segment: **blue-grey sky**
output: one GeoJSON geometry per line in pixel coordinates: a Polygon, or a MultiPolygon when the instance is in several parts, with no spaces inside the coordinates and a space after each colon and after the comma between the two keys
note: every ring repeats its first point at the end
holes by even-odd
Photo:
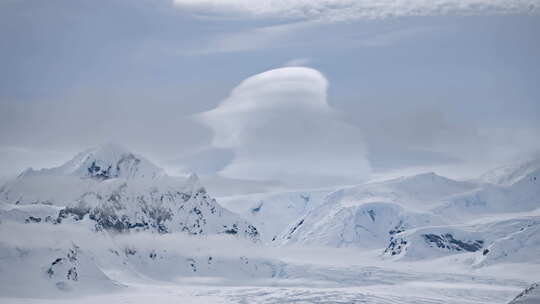
{"type": "Polygon", "coordinates": [[[88,1],[59,0],[47,1],[3,0],[0,4],[0,176],[12,176],[26,168],[58,165],[79,151],[110,140],[118,142],[164,166],[172,175],[192,170],[204,174],[223,174],[234,178],[284,179],[288,182],[304,178],[318,185],[331,179],[360,180],[390,172],[433,170],[456,176],[471,176],[496,165],[537,155],[540,148],[540,0],[349,1],[345,0],[266,0],[88,1]],[[250,110],[240,115],[225,104],[240,104],[249,96],[250,110]],[[293,85],[288,77],[292,65],[310,68],[297,71],[293,85]],[[219,113],[219,121],[208,122],[200,112],[219,113]],[[320,99],[324,110],[302,101],[320,99]],[[260,81],[254,88],[240,85],[260,81]],[[224,121],[230,133],[220,132],[224,121]],[[254,76],[276,68],[278,72],[254,76]],[[284,108],[276,99],[288,103],[284,108]]]}

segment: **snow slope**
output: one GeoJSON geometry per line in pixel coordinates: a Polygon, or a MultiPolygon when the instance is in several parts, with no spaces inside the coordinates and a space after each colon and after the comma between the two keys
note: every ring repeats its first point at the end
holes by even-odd
{"type": "Polygon", "coordinates": [[[309,211],[317,207],[323,202],[325,197],[331,190],[307,190],[305,191],[293,191],[273,193],[263,193],[223,197],[218,198],[220,204],[226,208],[240,215],[247,220],[255,225],[260,233],[261,239],[265,242],[270,242],[275,241],[282,232],[284,228],[295,222],[309,211]]]}
{"type": "Polygon", "coordinates": [[[5,220],[0,226],[0,257],[2,261],[0,268],[0,295],[16,297],[69,297],[108,292],[119,292],[129,282],[146,281],[173,282],[177,279],[191,277],[225,277],[237,280],[246,280],[259,277],[270,278],[278,273],[280,264],[270,259],[253,257],[248,251],[243,253],[224,249],[232,243],[248,248],[256,245],[252,242],[229,235],[215,236],[191,236],[184,233],[153,234],[147,231],[118,234],[107,231],[94,231],[88,228],[92,226],[92,220],[86,219],[76,222],[54,225],[47,223],[19,223],[5,220]]]}

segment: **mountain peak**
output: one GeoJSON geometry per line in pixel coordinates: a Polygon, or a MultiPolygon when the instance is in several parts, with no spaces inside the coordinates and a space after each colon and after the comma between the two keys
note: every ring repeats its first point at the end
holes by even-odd
{"type": "Polygon", "coordinates": [[[405,183],[418,183],[418,182],[422,183],[443,182],[447,182],[451,181],[451,180],[443,176],[439,175],[434,172],[430,171],[432,172],[426,172],[413,175],[409,176],[406,176],[395,179],[396,182],[405,183]]]}
{"type": "Polygon", "coordinates": [[[31,170],[24,171],[20,176],[37,175],[45,175],[49,174],[56,175],[67,175],[76,176],[82,178],[91,178],[99,180],[104,180],[114,178],[124,178],[128,179],[137,178],[154,179],[165,176],[165,172],[161,169],[143,157],[133,153],[120,144],[108,142],[99,146],[87,150],[78,154],[72,159],[63,165],[59,167],[48,169],[42,169],[37,171],[31,170]]]}
{"type": "Polygon", "coordinates": [[[64,169],[63,171],[82,177],[87,177],[100,179],[119,178],[149,178],[154,179],[165,175],[163,170],[144,158],[131,152],[122,146],[116,143],[109,142],[102,145],[79,154],[69,162],[62,166],[64,169]]]}

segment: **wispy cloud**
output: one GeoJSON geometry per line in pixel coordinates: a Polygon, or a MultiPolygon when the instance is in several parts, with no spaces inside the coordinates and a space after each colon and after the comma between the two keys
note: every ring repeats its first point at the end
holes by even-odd
{"type": "Polygon", "coordinates": [[[218,35],[208,42],[206,47],[196,51],[199,53],[214,53],[227,52],[248,51],[266,48],[272,48],[279,46],[295,44],[301,43],[294,39],[295,35],[313,26],[310,22],[297,22],[299,23],[284,24],[262,27],[255,28],[242,31],[218,35]]]}
{"type": "Polygon", "coordinates": [[[443,29],[439,27],[423,26],[416,26],[407,28],[394,30],[373,35],[361,37],[358,41],[359,41],[360,45],[368,47],[375,47],[388,46],[393,45],[401,41],[414,38],[419,36],[426,35],[443,29]]]}
{"type": "Polygon", "coordinates": [[[299,18],[312,20],[331,21],[382,18],[396,16],[428,16],[454,14],[496,14],[519,13],[538,13],[540,9],[540,1],[535,0],[397,0],[269,0],[174,0],[177,7],[200,14],[225,15],[235,15],[241,17],[299,18]]]}
{"type": "MultiPolygon", "coordinates": [[[[409,39],[432,34],[446,29],[439,26],[412,26],[397,28],[376,29],[376,31],[360,28],[353,33],[341,33],[333,35],[321,35],[320,30],[324,28],[325,24],[313,21],[302,21],[298,22],[252,28],[241,31],[220,34],[212,37],[194,50],[189,51],[189,53],[204,54],[242,52],[289,47],[323,47],[327,45],[346,45],[350,47],[384,47],[393,45],[409,39]]],[[[310,62],[310,58],[295,58],[285,63],[284,66],[304,66],[310,62]]]]}

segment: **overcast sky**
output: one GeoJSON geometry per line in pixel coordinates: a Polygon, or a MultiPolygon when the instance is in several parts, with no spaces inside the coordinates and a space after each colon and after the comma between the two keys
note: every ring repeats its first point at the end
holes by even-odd
{"type": "Polygon", "coordinates": [[[61,164],[81,150],[113,140],[158,163],[173,175],[193,170],[204,175],[218,174],[241,179],[277,180],[304,185],[359,181],[394,172],[415,172],[429,170],[458,177],[474,176],[487,168],[537,155],[540,147],[540,0],[395,0],[373,1],[333,0],[269,0],[85,1],[61,0],[43,1],[1,0],[0,13],[0,177],[13,176],[27,167],[48,167],[61,164]]]}

